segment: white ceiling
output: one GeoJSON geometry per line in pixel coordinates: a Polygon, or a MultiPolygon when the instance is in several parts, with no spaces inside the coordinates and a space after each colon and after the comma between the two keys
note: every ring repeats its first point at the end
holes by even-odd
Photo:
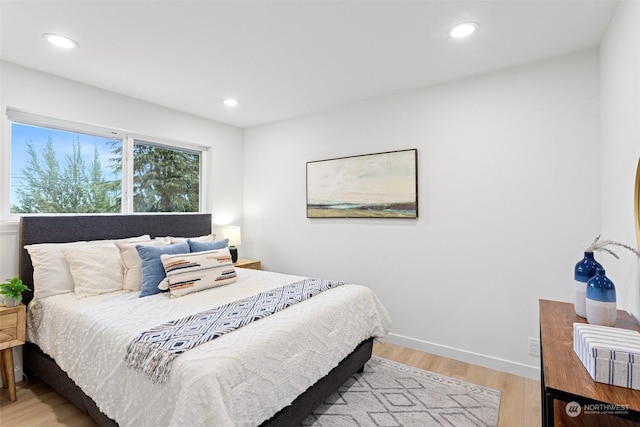
{"type": "Polygon", "coordinates": [[[1,0],[0,5],[0,58],[4,60],[196,115],[245,128],[314,112],[349,103],[453,80],[599,46],[617,6],[617,0],[396,1],[183,1],[125,1],[121,0],[101,1],[21,1],[1,0]],[[458,40],[448,37],[448,31],[453,24],[469,20],[480,23],[480,31],[470,39],[458,40]],[[40,35],[47,32],[68,35],[80,44],[80,49],[65,51],[51,47],[40,35]],[[231,111],[220,103],[224,97],[236,97],[241,104],[231,111]]]}

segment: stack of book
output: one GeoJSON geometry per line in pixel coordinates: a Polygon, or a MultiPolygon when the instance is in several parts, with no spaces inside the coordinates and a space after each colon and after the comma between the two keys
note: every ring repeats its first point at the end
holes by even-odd
{"type": "Polygon", "coordinates": [[[573,327],[574,337],[574,350],[594,381],[633,389],[640,390],[640,332],[632,330],[578,323],[574,323],[573,327]]]}

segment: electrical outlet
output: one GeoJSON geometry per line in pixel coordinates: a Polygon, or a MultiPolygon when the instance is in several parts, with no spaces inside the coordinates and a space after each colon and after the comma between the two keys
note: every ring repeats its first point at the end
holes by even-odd
{"type": "Polygon", "coordinates": [[[528,350],[529,355],[537,357],[540,357],[540,343],[539,339],[534,338],[529,338],[528,345],[529,352],[528,350]]]}

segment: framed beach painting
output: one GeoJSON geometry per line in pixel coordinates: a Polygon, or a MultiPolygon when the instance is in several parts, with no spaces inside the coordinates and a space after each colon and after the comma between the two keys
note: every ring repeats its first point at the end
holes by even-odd
{"type": "Polygon", "coordinates": [[[417,149],[405,150],[379,153],[307,162],[306,176],[307,180],[307,218],[418,218],[417,160],[417,149]]]}

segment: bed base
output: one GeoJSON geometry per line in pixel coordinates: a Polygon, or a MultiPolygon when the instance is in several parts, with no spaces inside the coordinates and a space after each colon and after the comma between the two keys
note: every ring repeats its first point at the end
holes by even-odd
{"type": "MultiPolygon", "coordinates": [[[[362,372],[365,364],[371,357],[373,344],[373,337],[361,343],[353,352],[344,359],[326,376],[321,379],[293,401],[291,405],[282,409],[271,418],[263,423],[260,427],[296,427],[316,408],[329,396],[342,385],[356,372],[362,372]]],[[[36,376],[66,398],[78,408],[89,415],[100,427],[118,427],[117,422],[111,419],[101,412],[93,400],[80,389],[55,362],[52,358],[42,352],[35,344],[27,342],[24,347],[24,365],[29,375],[36,376]]]]}
{"type": "Polygon", "coordinates": [[[261,427],[276,427],[285,426],[296,427],[311,413],[334,392],[346,382],[351,376],[357,372],[363,372],[365,363],[369,360],[372,354],[373,338],[369,338],[361,343],[353,352],[344,359],[326,376],[322,378],[316,383],[295,399],[290,406],[284,408],[277,413],[270,419],[261,425],[261,427]]]}
{"type": "Polygon", "coordinates": [[[56,363],[52,358],[42,352],[38,346],[30,342],[26,342],[23,349],[24,366],[27,378],[32,376],[37,377],[67,399],[79,409],[90,416],[100,427],[118,427],[117,423],[108,417],[99,410],[95,402],[82,391],[56,363]]]}

